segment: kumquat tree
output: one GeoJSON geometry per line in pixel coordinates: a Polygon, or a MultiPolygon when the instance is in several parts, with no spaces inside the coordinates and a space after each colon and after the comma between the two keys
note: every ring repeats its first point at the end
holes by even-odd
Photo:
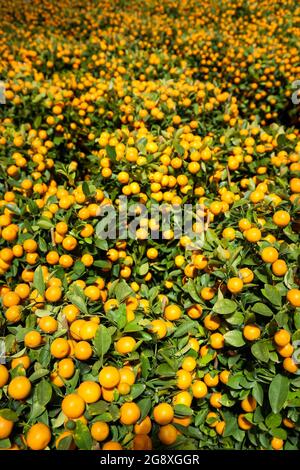
{"type": "Polygon", "coordinates": [[[300,414],[300,77],[300,4],[295,0],[64,0],[0,0],[0,450],[207,450],[226,449],[299,450],[300,414]]]}

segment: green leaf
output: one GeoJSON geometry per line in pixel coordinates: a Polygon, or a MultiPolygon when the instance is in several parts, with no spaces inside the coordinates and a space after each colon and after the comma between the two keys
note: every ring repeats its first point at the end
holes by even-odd
{"type": "Polygon", "coordinates": [[[285,429],[281,428],[275,428],[271,430],[271,435],[274,437],[281,439],[285,441],[287,438],[288,437],[287,432],[285,429]]]}
{"type": "Polygon", "coordinates": [[[85,424],[78,420],[76,423],[76,428],[74,434],[74,439],[76,444],[79,449],[84,450],[91,450],[93,442],[90,432],[88,428],[85,424]]]}
{"type": "Polygon", "coordinates": [[[43,377],[49,374],[49,370],[42,368],[40,368],[32,374],[29,378],[30,381],[32,382],[38,380],[43,377]]]}
{"type": "Polygon", "coordinates": [[[122,281],[118,282],[114,290],[114,292],[115,296],[119,303],[123,302],[126,298],[130,296],[133,292],[132,290],[126,282],[127,281],[121,280],[122,281]]]}
{"type": "Polygon", "coordinates": [[[230,314],[236,311],[237,307],[237,304],[232,300],[223,298],[223,299],[216,300],[218,301],[214,304],[213,309],[213,311],[219,314],[221,314],[225,315],[230,314]]]}
{"type": "Polygon", "coordinates": [[[266,418],[265,423],[267,427],[271,429],[279,427],[281,423],[282,419],[280,414],[278,414],[270,413],[266,418]]]}
{"type": "Polygon", "coordinates": [[[125,304],[121,304],[120,307],[114,310],[111,310],[107,315],[107,317],[111,319],[112,321],[116,323],[119,330],[122,330],[125,326],[127,322],[126,306],[125,304]]]}
{"type": "Polygon", "coordinates": [[[11,443],[10,439],[6,438],[7,439],[1,439],[0,442],[0,449],[9,449],[11,447],[11,443]]]}
{"type": "Polygon", "coordinates": [[[152,405],[151,398],[143,398],[137,403],[140,409],[141,413],[141,415],[139,421],[140,423],[143,419],[147,418],[145,417],[149,414],[152,405]]]}
{"type": "Polygon", "coordinates": [[[276,286],[265,284],[265,287],[261,291],[266,298],[274,305],[278,307],[281,307],[282,303],[281,296],[280,292],[276,286]]]}
{"type": "Polygon", "coordinates": [[[40,218],[36,223],[38,227],[45,230],[49,230],[53,227],[53,223],[49,220],[44,218],[40,218]]]}
{"type": "Polygon", "coordinates": [[[174,376],[175,372],[174,370],[169,364],[165,363],[161,363],[156,369],[156,374],[160,377],[167,377],[174,376]]]}
{"type": "Polygon", "coordinates": [[[133,384],[131,387],[130,396],[133,401],[135,399],[143,393],[146,387],[145,384],[133,384]]]}
{"type": "Polygon", "coordinates": [[[223,437],[227,437],[232,435],[236,429],[237,427],[237,417],[228,411],[226,411],[222,414],[224,414],[224,419],[226,423],[225,429],[224,430],[223,437]]]}
{"type": "Polygon", "coordinates": [[[184,289],[186,291],[187,291],[191,298],[196,302],[202,302],[202,300],[198,294],[194,283],[191,279],[185,284],[184,289]]]}
{"type": "Polygon", "coordinates": [[[107,351],[108,351],[111,344],[111,336],[108,330],[105,326],[101,324],[98,328],[94,339],[93,342],[96,352],[99,358],[100,366],[101,367],[103,363],[103,358],[107,351]]]}
{"type": "Polygon", "coordinates": [[[262,342],[257,342],[252,345],[251,347],[251,351],[254,357],[255,357],[260,361],[264,362],[268,362],[269,360],[269,350],[267,345],[265,342],[261,341],[262,342]]]}
{"type": "Polygon", "coordinates": [[[184,320],[175,330],[173,336],[174,338],[178,338],[187,335],[188,333],[192,334],[192,330],[196,327],[196,322],[187,320],[184,320]]]}
{"type": "Polygon", "coordinates": [[[150,362],[147,356],[146,356],[143,351],[140,356],[141,363],[141,367],[142,377],[146,380],[150,372],[150,362]]]}
{"type": "Polygon", "coordinates": [[[260,302],[256,303],[251,309],[254,313],[257,313],[261,315],[269,317],[273,315],[273,313],[271,309],[266,305],[260,302]]]}
{"type": "Polygon", "coordinates": [[[68,294],[67,296],[71,303],[78,307],[81,312],[87,315],[88,314],[88,310],[85,302],[79,295],[73,294],[68,294]]]}
{"type": "Polygon", "coordinates": [[[0,416],[5,419],[10,421],[17,422],[19,418],[16,412],[10,409],[4,408],[5,409],[0,409],[0,416]]]}
{"type": "Polygon", "coordinates": [[[279,413],[287,399],[289,391],[289,380],[287,377],[280,374],[277,374],[272,381],[270,385],[268,394],[270,405],[272,410],[275,414],[279,413]]]}
{"type": "Polygon", "coordinates": [[[174,412],[175,416],[179,417],[188,416],[192,416],[193,414],[193,410],[189,407],[185,405],[180,404],[174,406],[174,412]]]}
{"type": "Polygon", "coordinates": [[[34,421],[35,420],[44,413],[46,409],[45,406],[41,405],[36,401],[34,401],[32,405],[30,414],[29,419],[30,421],[34,421]]]}
{"type": "Polygon", "coordinates": [[[40,295],[43,295],[45,291],[45,287],[46,287],[43,274],[41,265],[39,265],[36,269],[34,273],[33,285],[35,289],[36,288],[40,295]]]}
{"type": "Polygon", "coordinates": [[[116,156],[116,152],[115,148],[109,145],[106,146],[106,151],[107,155],[110,159],[115,160],[116,156]]]}
{"type": "Polygon", "coordinates": [[[89,414],[93,416],[105,413],[108,409],[109,403],[105,402],[107,401],[99,400],[98,402],[91,404],[88,406],[88,410],[89,414]]]}
{"type": "Polygon", "coordinates": [[[253,396],[256,400],[259,405],[262,405],[263,403],[264,394],[262,386],[258,382],[254,382],[252,390],[252,394],[253,396]]]}
{"type": "Polygon", "coordinates": [[[68,435],[64,437],[64,438],[59,441],[58,445],[57,450],[69,450],[73,441],[73,437],[72,435],[68,435]]]}
{"type": "Polygon", "coordinates": [[[246,344],[245,343],[245,342],[241,331],[237,330],[232,330],[224,334],[224,338],[226,343],[232,346],[236,347],[240,347],[246,344]]]}
{"type": "Polygon", "coordinates": [[[144,263],[138,267],[137,271],[138,275],[143,276],[144,276],[148,273],[149,269],[149,263],[147,262],[145,263],[144,263]]]}
{"type": "Polygon", "coordinates": [[[38,403],[43,406],[50,402],[52,395],[52,388],[49,382],[48,382],[44,379],[38,383],[36,390],[38,403]]]}

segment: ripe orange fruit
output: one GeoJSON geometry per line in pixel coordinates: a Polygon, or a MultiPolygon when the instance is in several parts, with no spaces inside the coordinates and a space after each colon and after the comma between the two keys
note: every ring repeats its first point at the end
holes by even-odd
{"type": "Polygon", "coordinates": [[[57,368],[59,376],[63,378],[67,379],[71,378],[74,374],[75,370],[75,366],[73,360],[70,358],[64,358],[58,362],[58,368],[57,368]]]}
{"type": "Polygon", "coordinates": [[[182,364],[182,369],[186,371],[191,372],[195,369],[197,364],[195,358],[191,356],[188,356],[184,358],[182,364]]]}
{"type": "Polygon", "coordinates": [[[197,319],[201,317],[202,313],[203,310],[201,305],[197,304],[188,308],[187,313],[189,317],[193,319],[197,319]]]}
{"type": "Polygon", "coordinates": [[[99,376],[99,381],[100,385],[106,388],[112,388],[116,386],[117,386],[120,381],[120,374],[117,368],[112,366],[106,366],[100,371],[99,376]]]}
{"type": "Polygon", "coordinates": [[[133,449],[134,451],[139,450],[152,450],[153,446],[152,447],[152,442],[151,438],[147,435],[143,435],[142,434],[134,436],[133,443],[133,449]]]}
{"type": "Polygon", "coordinates": [[[282,449],[284,445],[284,441],[283,440],[279,438],[273,437],[271,441],[271,446],[273,450],[280,450],[282,449]]]}
{"type": "Polygon", "coordinates": [[[31,363],[30,357],[26,355],[15,358],[14,358],[11,363],[11,369],[13,369],[18,366],[20,365],[26,370],[28,369],[31,363]]]}
{"type": "Polygon", "coordinates": [[[291,357],[286,357],[283,362],[283,366],[285,370],[289,372],[294,374],[297,373],[298,369],[298,367],[297,365],[291,357]]]}
{"type": "Polygon", "coordinates": [[[146,416],[140,423],[136,423],[134,426],[134,433],[138,435],[140,434],[144,435],[145,434],[149,434],[151,430],[152,426],[151,420],[149,416],[146,416]]]}
{"type": "Polygon", "coordinates": [[[106,422],[98,421],[94,423],[93,423],[91,427],[91,434],[93,438],[94,439],[99,442],[106,440],[110,432],[108,424],[106,422]]]}
{"type": "Polygon", "coordinates": [[[215,290],[211,287],[204,287],[203,289],[202,287],[200,294],[204,301],[205,300],[212,300],[215,295],[215,290]]]}
{"type": "Polygon", "coordinates": [[[84,321],[80,329],[80,337],[84,340],[89,340],[95,337],[96,333],[98,329],[98,324],[94,321],[90,320],[88,321],[84,321]]]}
{"type": "Polygon", "coordinates": [[[272,270],[273,274],[279,277],[284,276],[288,270],[288,268],[286,263],[284,260],[278,259],[272,265],[272,270]]]}
{"type": "Polygon", "coordinates": [[[40,319],[39,324],[38,324],[40,329],[44,332],[50,334],[50,333],[54,333],[57,329],[58,327],[58,323],[56,319],[55,319],[51,316],[45,316],[40,319]]]}
{"type": "Polygon", "coordinates": [[[60,287],[56,286],[50,286],[52,287],[48,287],[45,292],[45,298],[50,302],[56,302],[61,299],[62,295],[62,291],[60,287]]]}
{"type": "Polygon", "coordinates": [[[91,285],[91,286],[86,287],[84,290],[85,295],[92,301],[96,301],[100,299],[100,289],[96,286],[91,285]]]}
{"type": "Polygon", "coordinates": [[[257,228],[254,227],[244,231],[244,235],[248,242],[254,243],[258,242],[261,238],[261,231],[257,228]]]}
{"type": "Polygon", "coordinates": [[[192,389],[192,393],[194,398],[203,398],[207,395],[208,391],[207,386],[204,381],[198,380],[194,382],[191,387],[192,389]]]}
{"type": "Polygon", "coordinates": [[[52,355],[56,358],[61,359],[65,357],[69,354],[70,348],[69,344],[67,340],[63,338],[57,338],[52,341],[50,348],[50,351],[52,355]]]}
{"type": "Polygon", "coordinates": [[[114,401],[115,397],[115,391],[118,389],[114,388],[108,388],[102,387],[102,396],[103,400],[110,402],[114,401]]]}
{"type": "Polygon", "coordinates": [[[8,308],[4,313],[7,320],[8,321],[12,323],[16,323],[20,321],[22,317],[22,309],[20,305],[16,305],[8,308]]]}
{"type": "Polygon", "coordinates": [[[216,424],[215,428],[217,433],[222,436],[224,432],[226,424],[225,421],[220,421],[216,424]]]}
{"type": "Polygon", "coordinates": [[[78,394],[87,404],[94,403],[100,399],[101,394],[101,390],[100,385],[95,382],[89,381],[83,381],[78,388],[77,392],[78,394]]]}
{"type": "Polygon", "coordinates": [[[14,425],[13,421],[8,420],[0,416],[0,439],[4,439],[8,438],[12,431],[14,425]]]}
{"type": "Polygon", "coordinates": [[[172,321],[178,320],[181,316],[182,315],[182,311],[180,307],[178,305],[174,304],[167,305],[164,311],[164,316],[167,320],[172,321]]]}
{"type": "Polygon", "coordinates": [[[223,348],[225,343],[224,336],[220,333],[212,333],[210,337],[210,344],[213,349],[219,349],[223,348]]]}
{"type": "Polygon", "coordinates": [[[295,423],[293,421],[286,417],[286,418],[283,419],[283,422],[284,426],[290,429],[293,429],[295,427],[295,423]]]}
{"type": "Polygon", "coordinates": [[[222,397],[221,393],[217,392],[214,392],[210,397],[210,401],[209,399],[211,406],[213,406],[215,408],[220,408],[222,407],[222,403],[221,405],[220,400],[222,397]]]}
{"type": "Polygon", "coordinates": [[[171,424],[166,424],[168,425],[161,426],[158,433],[158,437],[162,444],[166,445],[170,445],[174,444],[177,438],[178,432],[176,428],[171,424]]]}
{"type": "Polygon", "coordinates": [[[76,359],[83,361],[87,360],[92,356],[93,352],[91,345],[86,341],[80,341],[75,345],[74,350],[74,355],[76,359]]]}
{"type": "Polygon", "coordinates": [[[178,388],[182,390],[187,390],[185,389],[189,388],[192,382],[192,377],[191,373],[183,369],[179,369],[176,374],[176,384],[178,388]]]}
{"type": "Polygon", "coordinates": [[[217,386],[219,382],[219,378],[218,374],[213,375],[209,372],[204,375],[204,380],[205,384],[209,387],[215,387],[217,386]]]}
{"type": "Polygon", "coordinates": [[[257,403],[254,397],[250,395],[249,396],[242,400],[241,402],[241,406],[244,411],[248,413],[251,412],[252,412],[256,409],[257,403]]]}
{"type": "Polygon", "coordinates": [[[64,397],[61,405],[63,413],[70,419],[74,419],[78,418],[84,413],[85,409],[85,402],[82,397],[74,393],[72,393],[64,397]]]}
{"type": "Polygon", "coordinates": [[[277,346],[277,351],[282,357],[287,358],[291,357],[294,351],[294,347],[289,343],[283,346],[277,346]]]}
{"type": "Polygon", "coordinates": [[[265,247],[261,252],[261,256],[262,260],[266,263],[273,263],[278,260],[278,255],[279,257],[278,251],[273,247],[265,247]]]}
{"type": "Polygon", "coordinates": [[[284,210],[278,210],[280,211],[276,211],[273,216],[273,222],[279,227],[284,227],[288,225],[290,221],[290,217],[289,213],[284,210]]]}
{"type": "Polygon", "coordinates": [[[252,282],[254,278],[254,274],[252,270],[248,268],[241,268],[239,271],[239,275],[241,278],[244,284],[247,284],[252,282]]]}
{"type": "Polygon", "coordinates": [[[82,327],[85,323],[85,320],[81,319],[80,319],[73,321],[70,327],[70,331],[71,335],[74,339],[78,341],[78,340],[82,339],[80,333],[82,327]]]}
{"type": "Polygon", "coordinates": [[[42,423],[37,423],[32,426],[29,430],[26,437],[26,441],[29,448],[33,450],[42,450],[46,448],[51,440],[51,434],[50,430],[48,426],[42,423]]]}
{"type": "Polygon", "coordinates": [[[242,291],[243,287],[243,280],[238,277],[233,277],[229,279],[227,283],[227,287],[230,292],[234,294],[236,294],[242,291]]]}
{"type": "Polygon", "coordinates": [[[261,333],[260,328],[257,326],[253,324],[247,324],[243,329],[243,334],[246,339],[250,341],[254,341],[258,339],[260,337],[261,333]]]}
{"type": "Polygon", "coordinates": [[[161,339],[165,337],[167,333],[167,325],[165,321],[161,319],[156,319],[151,321],[151,332],[156,334],[159,339],[161,339]]]}
{"type": "Polygon", "coordinates": [[[24,300],[24,299],[28,298],[28,297],[30,293],[30,287],[28,284],[24,283],[21,283],[17,285],[15,289],[15,292],[19,295],[20,299],[24,300]]]}
{"type": "Polygon", "coordinates": [[[139,409],[138,405],[133,402],[127,402],[122,405],[120,409],[120,422],[124,425],[129,425],[134,424],[139,420],[141,412],[140,411],[140,407],[139,409]]]}
{"type": "Polygon", "coordinates": [[[10,307],[14,306],[19,305],[19,304],[21,300],[19,295],[15,292],[8,291],[2,298],[2,302],[4,307],[10,307]]]}
{"type": "Polygon", "coordinates": [[[164,425],[169,424],[172,420],[174,416],[174,412],[172,406],[167,403],[159,403],[161,404],[155,406],[153,410],[153,415],[155,422],[161,425],[164,425]]]}
{"type": "MultiPolygon", "coordinates": [[[[79,313],[79,308],[72,304],[69,304],[64,307],[62,311],[63,315],[65,315],[66,318],[69,324],[75,321],[79,313]]],[[[80,332],[80,329],[79,330],[80,332]]]]}
{"type": "Polygon", "coordinates": [[[23,249],[24,247],[25,252],[29,253],[33,253],[37,251],[38,250],[38,246],[36,241],[32,239],[26,239],[23,244],[23,249]]]}
{"type": "Polygon", "coordinates": [[[123,449],[120,443],[113,441],[108,441],[102,446],[102,450],[106,450],[104,451],[111,450],[115,450],[113,451],[121,450],[123,449]]]}
{"type": "Polygon", "coordinates": [[[274,336],[274,340],[277,346],[286,346],[290,341],[291,337],[290,333],[286,330],[284,329],[280,329],[282,330],[277,331],[274,336]]]}
{"type": "Polygon", "coordinates": [[[130,385],[133,385],[135,382],[135,375],[133,371],[130,367],[126,366],[119,370],[120,378],[120,383],[126,383],[130,385]]]}
{"type": "Polygon", "coordinates": [[[121,338],[116,342],[116,351],[119,353],[124,355],[127,354],[131,353],[134,349],[136,345],[136,340],[133,338],[129,336],[125,336],[121,338]]]}
{"type": "Polygon", "coordinates": [[[250,422],[245,418],[245,414],[240,414],[238,417],[238,424],[240,428],[241,429],[247,431],[245,430],[250,430],[252,427],[253,426],[251,422],[250,422]]]}
{"type": "Polygon", "coordinates": [[[63,248],[68,251],[71,251],[75,249],[77,245],[77,241],[73,236],[69,235],[70,236],[67,236],[63,239],[62,244],[63,248]]]}
{"type": "Polygon", "coordinates": [[[42,338],[39,332],[34,330],[29,332],[24,336],[24,342],[25,346],[34,349],[32,348],[36,348],[40,346],[42,342],[42,338]]]}
{"type": "Polygon", "coordinates": [[[212,331],[217,330],[221,325],[221,319],[218,315],[211,313],[204,318],[204,325],[207,330],[212,331]]]}
{"type": "Polygon", "coordinates": [[[293,307],[300,307],[300,290],[293,288],[295,289],[290,289],[287,294],[287,299],[293,307]]]}
{"type": "Polygon", "coordinates": [[[8,386],[8,393],[10,397],[16,400],[22,400],[26,398],[27,398],[31,391],[31,383],[27,377],[23,376],[20,376],[13,378],[10,382],[8,386]]]}
{"type": "Polygon", "coordinates": [[[227,384],[228,381],[230,376],[230,371],[226,370],[223,370],[219,375],[220,380],[223,384],[227,384]]]}

